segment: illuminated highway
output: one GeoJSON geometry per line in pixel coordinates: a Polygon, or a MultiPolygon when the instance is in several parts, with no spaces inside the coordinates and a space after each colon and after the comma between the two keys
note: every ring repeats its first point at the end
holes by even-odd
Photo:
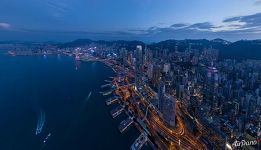
{"type": "MultiPolygon", "coordinates": [[[[202,142],[198,141],[198,137],[196,137],[190,133],[185,125],[185,121],[182,119],[185,114],[182,113],[185,111],[181,111],[181,105],[179,104],[177,105],[176,110],[177,113],[176,118],[177,121],[175,129],[170,128],[165,125],[160,116],[157,109],[156,111],[153,107],[149,107],[148,110],[150,115],[145,117],[145,111],[140,110],[140,106],[147,108],[151,104],[149,99],[145,99],[133,86],[133,84],[130,84],[128,78],[124,78],[125,85],[119,85],[120,78],[114,78],[113,83],[116,87],[115,93],[122,98],[125,103],[131,96],[136,96],[140,99],[137,103],[131,104],[133,103],[128,103],[129,110],[133,110],[133,113],[139,118],[144,118],[144,122],[149,130],[153,138],[156,139],[155,142],[160,149],[175,149],[198,150],[202,150],[207,149],[202,142]]],[[[155,98],[156,92],[149,87],[145,85],[145,89],[150,99],[155,98]]],[[[127,74],[132,76],[132,72],[127,74]]]]}

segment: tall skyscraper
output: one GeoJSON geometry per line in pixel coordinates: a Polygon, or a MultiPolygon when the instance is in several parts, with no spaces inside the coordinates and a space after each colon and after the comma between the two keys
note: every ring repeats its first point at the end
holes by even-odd
{"type": "Polygon", "coordinates": [[[135,81],[136,87],[139,87],[141,82],[142,74],[143,60],[142,60],[143,58],[142,47],[141,45],[137,45],[135,52],[135,81]]]}
{"type": "Polygon", "coordinates": [[[164,100],[165,92],[165,85],[163,81],[161,81],[158,88],[158,92],[159,106],[159,111],[162,112],[164,107],[164,102],[165,98],[164,100]]]}
{"type": "Polygon", "coordinates": [[[218,104],[217,96],[218,90],[217,92],[218,88],[218,71],[215,67],[211,66],[213,67],[208,67],[207,69],[207,73],[205,89],[205,100],[211,104],[212,108],[216,107],[218,104]]]}
{"type": "Polygon", "coordinates": [[[153,75],[153,64],[149,64],[148,68],[147,73],[149,79],[152,79],[153,75]]]}
{"type": "Polygon", "coordinates": [[[164,95],[163,112],[162,110],[164,122],[170,127],[173,128],[175,127],[175,123],[176,109],[176,99],[172,96],[168,95],[164,95]]]}

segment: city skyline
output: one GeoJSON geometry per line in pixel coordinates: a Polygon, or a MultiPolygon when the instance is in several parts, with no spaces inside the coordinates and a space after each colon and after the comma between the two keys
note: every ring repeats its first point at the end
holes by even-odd
{"type": "Polygon", "coordinates": [[[0,149],[35,150],[35,149],[48,150],[54,149],[61,150],[81,149],[146,150],[260,150],[261,142],[261,0],[78,0],[0,0],[0,64],[1,68],[0,79],[0,121],[0,149]]]}
{"type": "Polygon", "coordinates": [[[147,42],[152,42],[170,39],[210,39],[221,38],[226,40],[233,41],[244,39],[260,39],[261,27],[261,15],[260,11],[261,5],[261,0],[231,0],[233,1],[218,0],[204,1],[206,0],[194,1],[190,0],[186,1],[174,0],[157,1],[147,0],[142,1],[132,0],[120,1],[118,0],[111,2],[103,0],[95,1],[70,1],[66,0],[60,1],[51,1],[47,0],[41,1],[35,1],[29,0],[21,2],[16,0],[9,1],[3,0],[0,4],[0,40],[52,41],[69,41],[80,38],[88,38],[96,40],[104,39],[105,40],[117,40],[121,39],[128,40],[141,40],[147,42]]]}

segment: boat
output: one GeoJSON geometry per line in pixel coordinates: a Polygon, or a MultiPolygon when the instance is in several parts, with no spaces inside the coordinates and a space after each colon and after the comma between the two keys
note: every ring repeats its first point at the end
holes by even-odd
{"type": "Polygon", "coordinates": [[[45,138],[43,141],[43,143],[46,143],[51,135],[51,133],[49,133],[45,138]]]}

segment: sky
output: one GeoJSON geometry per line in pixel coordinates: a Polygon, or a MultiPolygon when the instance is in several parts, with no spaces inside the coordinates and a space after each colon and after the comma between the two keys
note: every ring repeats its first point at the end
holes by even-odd
{"type": "Polygon", "coordinates": [[[97,40],[141,40],[147,42],[152,42],[170,39],[209,39],[222,38],[226,40],[233,41],[244,39],[261,39],[261,0],[0,0],[0,41],[12,40],[39,41],[70,41],[81,38],[87,38],[97,40]]]}

